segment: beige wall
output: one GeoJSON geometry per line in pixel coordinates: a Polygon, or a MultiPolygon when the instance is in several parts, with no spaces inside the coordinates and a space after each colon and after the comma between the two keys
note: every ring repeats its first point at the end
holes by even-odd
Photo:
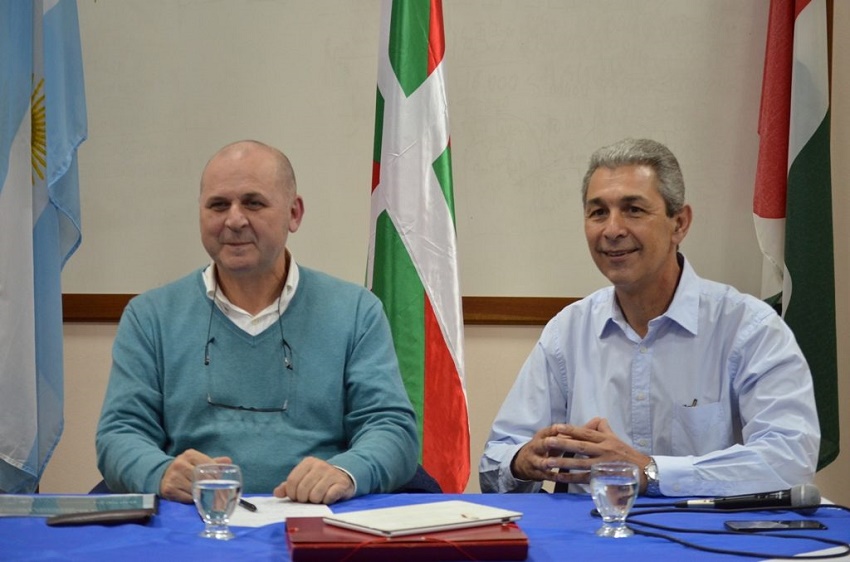
{"type": "MultiPolygon", "coordinates": [[[[625,134],[644,134],[670,142],[682,160],[697,218],[685,250],[702,274],[756,293],[760,268],[749,209],[757,141],[755,131],[767,2],[611,1],[516,2],[504,0],[446,0],[449,90],[464,295],[581,296],[603,283],[585,254],[574,190],[562,195],[564,185],[576,185],[589,150],[625,134]],[[583,65],[637,81],[634,51],[648,41],[671,41],[652,51],[653,61],[672,74],[657,95],[648,83],[618,93],[601,75],[588,82],[583,65]],[[681,53],[674,40],[684,36],[696,46],[681,53]],[[685,72],[692,57],[695,76],[685,79],[676,72],[685,72]],[[711,49],[729,49],[711,61],[711,49]],[[634,8],[652,17],[629,16],[634,8]]],[[[304,229],[297,234],[296,256],[351,281],[363,280],[369,202],[361,194],[368,180],[374,106],[374,53],[377,41],[377,1],[252,3],[240,11],[232,3],[140,1],[111,2],[79,1],[91,135],[80,153],[84,242],[65,270],[65,292],[138,292],[172,278],[204,260],[196,233],[194,188],[202,162],[214,148],[233,138],[260,137],[294,150],[308,210],[304,229]],[[257,9],[278,11],[263,20],[311,25],[311,33],[268,54],[255,37],[273,35],[274,24],[246,20],[257,9]],[[242,57],[215,50],[231,31],[235,37],[250,37],[242,57]],[[215,65],[192,59],[180,66],[196,50],[214,52],[215,65]],[[308,50],[292,61],[285,53],[298,47],[308,50]],[[338,38],[315,44],[315,36],[326,32],[338,38]],[[252,96],[248,109],[232,101],[252,96]],[[310,89],[321,82],[321,96],[310,89]]],[[[69,324],[65,326],[66,424],[64,435],[42,479],[43,492],[85,492],[100,479],[95,466],[93,436],[108,372],[115,325],[69,324]]],[[[836,2],[832,132],[839,370],[842,427],[847,428],[850,405],[850,231],[844,219],[850,208],[850,2],[836,2]]],[[[473,465],[478,461],[490,422],[542,327],[466,326],[466,363],[473,465]]],[[[845,430],[840,458],[816,477],[823,494],[850,505],[850,430],[845,430]]],[[[467,491],[478,491],[474,473],[467,491]]]]}

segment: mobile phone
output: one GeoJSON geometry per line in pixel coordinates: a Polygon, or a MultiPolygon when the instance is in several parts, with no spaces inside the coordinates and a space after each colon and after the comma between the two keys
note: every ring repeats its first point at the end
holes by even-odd
{"type": "Polygon", "coordinates": [[[824,524],[819,521],[813,520],[741,520],[739,521],[727,521],[724,523],[727,528],[735,531],[750,532],[756,532],[786,530],[822,530],[827,528],[824,524]]]}

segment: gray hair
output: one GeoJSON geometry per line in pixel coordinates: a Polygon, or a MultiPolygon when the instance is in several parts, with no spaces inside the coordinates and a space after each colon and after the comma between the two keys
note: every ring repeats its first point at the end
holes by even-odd
{"type": "Polygon", "coordinates": [[[664,145],[656,141],[648,139],[635,139],[627,138],[613,144],[597,149],[591,156],[587,171],[583,179],[582,188],[582,204],[586,203],[587,197],[587,192],[591,177],[596,170],[601,167],[612,169],[623,166],[636,165],[642,165],[649,166],[655,173],[659,181],[659,191],[665,202],[666,214],[671,217],[681,211],[685,203],[685,189],[683,176],[678,161],[671,151],[664,145]]]}

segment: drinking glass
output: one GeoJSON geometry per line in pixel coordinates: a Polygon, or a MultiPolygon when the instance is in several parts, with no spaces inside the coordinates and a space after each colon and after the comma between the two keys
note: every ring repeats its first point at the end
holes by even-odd
{"type": "Polygon", "coordinates": [[[632,536],[634,532],[625,525],[625,520],[635,500],[640,480],[638,467],[634,463],[622,462],[603,462],[592,465],[590,478],[592,497],[596,507],[603,520],[603,525],[595,532],[599,536],[605,537],[622,538],[632,536]]]}
{"type": "Polygon", "coordinates": [[[193,498],[197,509],[205,524],[205,529],[198,536],[222,540],[228,540],[236,537],[228,528],[229,520],[240,498],[242,489],[242,476],[240,468],[236,465],[230,464],[203,464],[195,467],[193,473],[193,498]]]}

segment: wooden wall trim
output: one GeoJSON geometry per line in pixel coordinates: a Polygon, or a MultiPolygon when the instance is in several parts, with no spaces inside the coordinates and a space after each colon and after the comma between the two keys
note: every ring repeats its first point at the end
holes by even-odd
{"type": "Polygon", "coordinates": [[[118,322],[125,307],[134,294],[71,294],[65,293],[62,298],[63,306],[63,322],[118,322]]]}
{"type": "MultiPolygon", "coordinates": [[[[565,306],[580,299],[569,297],[462,297],[464,323],[471,325],[543,325],[565,306]]],[[[134,294],[73,294],[63,294],[63,318],[65,322],[118,322],[125,306],[134,294]]]]}
{"type": "Polygon", "coordinates": [[[568,297],[462,297],[464,324],[473,325],[544,325],[563,308],[580,299],[568,297]]]}

